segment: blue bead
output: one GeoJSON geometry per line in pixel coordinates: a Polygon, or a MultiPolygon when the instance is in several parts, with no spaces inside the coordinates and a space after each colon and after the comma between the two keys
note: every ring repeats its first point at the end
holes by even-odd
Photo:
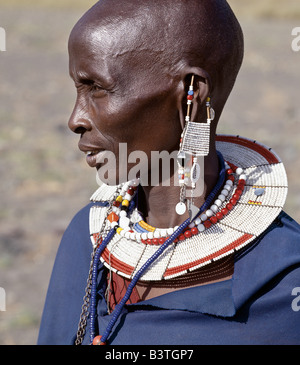
{"type": "Polygon", "coordinates": [[[194,95],[194,91],[193,90],[189,90],[188,93],[188,95],[194,95]]]}

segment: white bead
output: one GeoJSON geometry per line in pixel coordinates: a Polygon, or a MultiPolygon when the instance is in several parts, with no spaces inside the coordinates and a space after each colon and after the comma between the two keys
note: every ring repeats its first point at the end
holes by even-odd
{"type": "Polygon", "coordinates": [[[118,226],[118,222],[114,221],[111,223],[111,227],[114,228],[117,224],[118,226]]]}
{"type": "Polygon", "coordinates": [[[160,238],[161,236],[159,231],[157,230],[155,230],[154,233],[154,238],[160,238]]]}
{"type": "Polygon", "coordinates": [[[120,217],[119,222],[119,226],[124,229],[129,226],[130,222],[130,219],[126,217],[120,217]]]}
{"type": "Polygon", "coordinates": [[[141,234],[141,238],[145,240],[148,238],[148,234],[145,232],[144,232],[141,234]]]}
{"type": "Polygon", "coordinates": [[[205,226],[203,224],[199,224],[197,227],[197,228],[199,232],[203,232],[205,230],[205,226]]]}
{"type": "MultiPolygon", "coordinates": [[[[195,227],[195,223],[193,221],[191,224],[190,223],[188,227],[191,228],[195,227]]],[[[198,224],[199,224],[199,223],[198,222],[198,224]]]]}
{"type": "Polygon", "coordinates": [[[202,217],[200,217],[202,222],[206,221],[208,217],[207,216],[205,213],[200,216],[202,217]]]}
{"type": "Polygon", "coordinates": [[[149,232],[148,234],[148,238],[151,239],[155,238],[154,237],[154,233],[153,232],[149,232]]]}
{"type": "Polygon", "coordinates": [[[140,241],[141,239],[141,233],[137,233],[135,234],[136,236],[136,240],[140,241]]]}
{"type": "Polygon", "coordinates": [[[238,168],[237,167],[236,172],[237,175],[241,175],[243,173],[243,169],[242,168],[238,168]]]}
{"type": "Polygon", "coordinates": [[[122,212],[121,210],[119,214],[120,218],[122,217],[126,217],[127,215],[126,211],[122,210],[122,212]]]}
{"type": "Polygon", "coordinates": [[[127,231],[125,234],[125,238],[129,239],[131,235],[131,232],[127,231]]]}
{"type": "Polygon", "coordinates": [[[123,237],[125,237],[126,232],[123,228],[123,230],[121,230],[120,235],[123,237]]]}
{"type": "Polygon", "coordinates": [[[139,179],[135,179],[131,181],[130,184],[131,185],[134,187],[138,186],[140,182],[139,183],[139,179]]]}
{"type": "Polygon", "coordinates": [[[215,213],[219,212],[218,211],[218,206],[214,204],[213,204],[210,209],[215,213]]]}
{"type": "Polygon", "coordinates": [[[214,214],[212,210],[208,209],[206,212],[207,217],[212,217],[214,214]]]}
{"type": "Polygon", "coordinates": [[[226,184],[224,187],[224,190],[230,191],[231,190],[231,186],[226,184]]]}
{"type": "Polygon", "coordinates": [[[124,199],[128,200],[129,202],[131,200],[132,196],[128,193],[126,193],[124,197],[124,199]]]}
{"type": "Polygon", "coordinates": [[[214,203],[216,206],[221,207],[222,203],[223,202],[219,199],[217,199],[214,203]]]}
{"type": "Polygon", "coordinates": [[[132,232],[130,234],[130,239],[135,240],[136,238],[136,233],[132,232]]]}
{"type": "Polygon", "coordinates": [[[167,230],[165,229],[161,229],[159,230],[162,237],[166,236],[167,234],[167,230]]]}
{"type": "Polygon", "coordinates": [[[170,235],[174,233],[174,228],[168,228],[167,230],[167,234],[170,235]]]}
{"type": "Polygon", "coordinates": [[[246,182],[246,175],[245,174],[241,174],[239,178],[241,180],[245,180],[246,182]]]}
{"type": "Polygon", "coordinates": [[[220,193],[226,197],[227,195],[228,197],[229,191],[224,189],[225,190],[220,191],[222,192],[220,193]]]}
{"type": "Polygon", "coordinates": [[[224,183],[227,185],[232,186],[233,185],[233,181],[232,180],[228,180],[224,183]]]}
{"type": "Polygon", "coordinates": [[[226,198],[225,197],[223,194],[221,194],[218,196],[218,200],[219,199],[223,202],[224,202],[226,198]]]}
{"type": "Polygon", "coordinates": [[[199,225],[201,222],[201,220],[198,216],[195,221],[195,225],[199,225]]]}

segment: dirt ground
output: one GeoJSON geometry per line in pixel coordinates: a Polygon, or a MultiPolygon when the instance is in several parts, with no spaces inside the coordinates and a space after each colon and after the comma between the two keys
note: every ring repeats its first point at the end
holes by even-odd
{"type": "MultiPolygon", "coordinates": [[[[48,0],[45,6],[37,6],[37,1],[0,1],[0,26],[6,30],[6,52],[0,52],[0,170],[1,178],[0,191],[1,195],[0,214],[0,286],[6,291],[6,311],[0,312],[0,344],[35,344],[48,283],[57,249],[63,232],[75,213],[88,202],[90,196],[97,187],[94,173],[86,164],[83,156],[77,149],[77,137],[68,130],[67,123],[75,97],[75,90],[68,74],[67,41],[70,30],[78,18],[94,1],[61,1],[59,6],[48,0]]],[[[239,14],[245,37],[245,60],[234,90],[225,109],[219,127],[219,133],[237,134],[258,140],[275,149],[285,163],[289,181],[290,190],[285,210],[300,223],[300,195],[298,187],[300,151],[299,122],[300,116],[299,90],[300,54],[291,49],[292,29],[300,25],[300,4],[291,0],[291,6],[295,6],[288,15],[269,11],[248,13],[241,5],[243,1],[230,1],[239,14]]]]}

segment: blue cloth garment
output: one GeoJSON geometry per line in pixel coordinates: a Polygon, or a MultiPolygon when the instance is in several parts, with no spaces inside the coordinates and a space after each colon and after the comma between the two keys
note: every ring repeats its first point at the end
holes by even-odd
{"type": "MultiPolygon", "coordinates": [[[[247,248],[236,254],[233,279],[212,284],[180,290],[134,304],[125,306],[109,338],[108,344],[117,345],[209,345],[300,344],[300,226],[286,214],[282,212],[269,228],[247,248]],[[298,292],[299,298],[292,293],[298,292]]],[[[95,203],[91,203],[79,212],[74,218],[65,233],[58,251],[49,286],[39,333],[38,344],[74,344],[88,275],[92,250],[89,231],[89,209],[95,203]]],[[[106,270],[99,262],[98,289],[99,299],[97,309],[99,333],[103,333],[111,317],[108,313],[104,296],[106,285],[106,270]]],[[[83,344],[89,344],[89,324],[87,330],[83,344]]]]}

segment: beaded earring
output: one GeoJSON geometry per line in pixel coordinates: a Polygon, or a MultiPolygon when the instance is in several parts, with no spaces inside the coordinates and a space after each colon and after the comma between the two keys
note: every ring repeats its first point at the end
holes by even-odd
{"type": "Polygon", "coordinates": [[[199,161],[199,157],[207,156],[209,152],[210,132],[210,126],[215,114],[210,104],[210,100],[209,96],[206,100],[207,119],[206,123],[192,122],[191,119],[191,106],[194,99],[194,90],[193,86],[194,80],[194,74],[192,76],[187,97],[187,114],[185,118],[186,123],[181,138],[179,151],[177,157],[180,192],[180,200],[176,207],[176,214],[183,215],[188,208],[191,218],[197,214],[198,210],[193,204],[194,193],[196,186],[196,184],[199,180],[201,172],[199,161]],[[191,187],[191,193],[190,200],[187,201],[186,196],[187,185],[191,187]]]}

